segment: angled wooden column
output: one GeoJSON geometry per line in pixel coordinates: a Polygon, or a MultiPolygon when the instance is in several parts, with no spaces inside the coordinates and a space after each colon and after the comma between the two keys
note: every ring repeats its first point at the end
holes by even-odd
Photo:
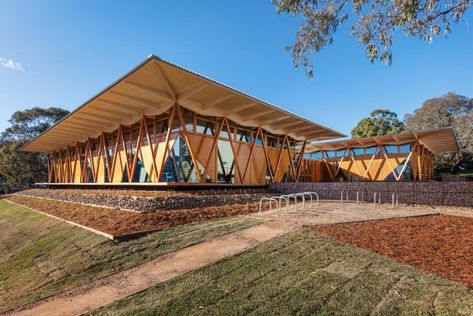
{"type": "MultiPolygon", "coordinates": [[[[146,136],[147,141],[151,151],[151,165],[152,167],[149,175],[150,177],[151,182],[153,177],[158,180],[154,181],[154,182],[158,182],[160,178],[157,178],[158,172],[158,168],[156,162],[156,154],[155,147],[159,146],[158,145],[157,143],[156,132],[156,117],[154,117],[153,124],[153,131],[155,143],[152,142],[147,122],[144,125],[144,132],[146,136]]],[[[142,159],[144,159],[143,156],[142,159]]],[[[144,160],[143,163],[145,163],[144,160]]]]}
{"type": "Polygon", "coordinates": [[[192,145],[189,139],[186,124],[180,109],[179,105],[176,103],[176,108],[178,119],[180,123],[181,128],[181,132],[188,147],[192,162],[194,167],[193,167],[197,177],[198,178],[200,183],[202,183],[203,177],[201,176],[200,169],[195,156],[194,157],[194,152],[191,146],[193,146],[192,145]]]}
{"type": "Polygon", "coordinates": [[[132,162],[131,171],[131,177],[129,178],[129,182],[133,182],[134,176],[135,178],[136,169],[139,157],[139,152],[141,151],[141,147],[144,129],[145,119],[144,115],[141,119],[140,124],[138,136],[136,143],[137,143],[134,154],[133,155],[132,149],[133,151],[133,142],[132,135],[130,135],[130,146],[131,144],[130,152],[133,158],[132,162]]]}
{"type": "MultiPolygon", "coordinates": [[[[224,120],[222,119],[220,123],[216,122],[216,129],[212,144],[211,149],[209,153],[206,165],[204,167],[204,172],[202,173],[201,174],[201,182],[202,181],[206,170],[208,169],[208,164],[210,163],[212,154],[215,154],[215,149],[218,153],[218,148],[216,148],[216,147],[218,143],[218,139],[222,129],[223,129],[224,125],[224,120]]],[[[217,181],[217,179],[213,179],[213,182],[216,183],[217,181]]],[[[217,162],[215,159],[215,163],[217,162]]]]}
{"type": "MultiPolygon", "coordinates": [[[[243,174],[243,179],[246,179],[247,172],[249,167],[251,163],[251,161],[256,144],[256,141],[261,132],[261,127],[258,127],[255,136],[251,145],[250,153],[249,153],[245,168],[243,174]]],[[[262,136],[261,139],[263,140],[262,136]]]]}
{"type": "Polygon", "coordinates": [[[289,158],[290,165],[291,171],[293,177],[293,181],[295,181],[296,176],[296,172],[294,164],[294,160],[292,156],[291,149],[291,147],[289,137],[287,137],[286,140],[287,146],[287,150],[289,158]]]}
{"type": "Polygon", "coordinates": [[[295,182],[299,182],[301,171],[302,166],[303,158],[305,151],[307,140],[304,140],[301,150],[299,154],[298,160],[296,166],[296,171],[297,175],[295,178],[295,182]]]}
{"type": "MultiPolygon", "coordinates": [[[[162,164],[160,167],[159,173],[157,177],[158,181],[161,177],[169,154],[171,149],[169,147],[169,143],[172,129],[172,125],[174,121],[176,113],[176,105],[175,103],[173,107],[172,107],[170,115],[168,119],[168,123],[165,140],[165,145],[163,155],[162,164]]],[[[157,151],[158,147],[159,146],[155,146],[156,151],[157,151]]]]}
{"type": "Polygon", "coordinates": [[[228,121],[226,117],[224,117],[223,120],[225,123],[227,130],[228,137],[230,144],[231,149],[233,154],[235,164],[237,169],[238,176],[241,184],[242,182],[243,184],[242,174],[241,172],[239,163],[238,158],[235,151],[234,144],[234,143],[232,139],[232,134],[228,121]]]}
{"type": "Polygon", "coordinates": [[[267,167],[270,173],[271,182],[275,183],[275,172],[273,169],[270,158],[267,148],[267,140],[265,132],[262,131],[261,136],[262,134],[262,137],[263,149],[266,161],[267,167]]]}
{"type": "Polygon", "coordinates": [[[283,151],[284,151],[285,144],[288,136],[285,133],[281,146],[278,157],[275,169],[275,177],[276,179],[279,169],[279,167],[283,151]]]}

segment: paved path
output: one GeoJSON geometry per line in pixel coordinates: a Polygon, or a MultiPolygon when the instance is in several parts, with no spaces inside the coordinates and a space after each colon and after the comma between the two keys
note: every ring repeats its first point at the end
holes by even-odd
{"type": "Polygon", "coordinates": [[[138,266],[98,280],[84,286],[71,290],[47,300],[41,301],[27,309],[14,313],[18,315],[33,315],[37,316],[46,315],[80,315],[171,279],[188,272],[205,266],[227,257],[232,256],[256,245],[287,233],[301,226],[308,225],[361,221],[388,218],[437,214],[437,210],[433,208],[400,207],[392,209],[384,205],[374,206],[370,204],[357,205],[352,203],[342,204],[334,202],[324,202],[317,206],[293,213],[286,214],[282,212],[278,218],[274,213],[265,212],[251,216],[266,219],[265,223],[239,231],[188,247],[171,254],[166,255],[138,266]]]}
{"type": "MultiPolygon", "coordinates": [[[[371,203],[355,204],[357,203],[344,203],[329,201],[322,201],[319,206],[314,205],[311,209],[307,204],[305,209],[299,209],[295,212],[292,204],[288,214],[284,208],[280,213],[279,219],[299,225],[311,225],[332,224],[350,222],[364,221],[404,217],[431,215],[440,214],[439,210],[435,208],[426,206],[419,207],[415,206],[400,206],[393,208],[388,204],[375,205],[371,203]]],[[[260,215],[267,218],[267,212],[260,215]]]]}

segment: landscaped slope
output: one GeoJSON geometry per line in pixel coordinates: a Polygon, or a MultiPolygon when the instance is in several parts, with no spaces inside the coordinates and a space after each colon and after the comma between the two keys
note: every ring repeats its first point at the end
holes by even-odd
{"type": "Polygon", "coordinates": [[[302,230],[273,240],[238,255],[219,262],[208,267],[185,275],[97,310],[94,314],[103,315],[128,315],[132,314],[171,315],[203,314],[207,315],[250,314],[270,315],[279,314],[317,314],[366,315],[371,313],[381,315],[406,314],[458,314],[471,315],[473,311],[473,291],[462,285],[437,277],[373,253],[346,244],[342,244],[329,237],[325,237],[312,230],[302,230]]]}
{"type": "Polygon", "coordinates": [[[257,203],[245,205],[228,205],[172,211],[160,211],[143,213],[123,211],[122,210],[99,207],[66,202],[24,196],[14,195],[7,198],[9,201],[49,214],[68,221],[100,231],[117,238],[127,237],[145,232],[156,231],[170,228],[181,225],[239,215],[252,213],[257,210],[257,203]]]}
{"type": "Polygon", "coordinates": [[[260,221],[241,217],[236,217],[181,226],[147,235],[133,240],[116,242],[62,222],[0,200],[0,303],[0,313],[11,309],[63,291],[113,273],[177,250],[190,245],[254,225],[260,221]]]}

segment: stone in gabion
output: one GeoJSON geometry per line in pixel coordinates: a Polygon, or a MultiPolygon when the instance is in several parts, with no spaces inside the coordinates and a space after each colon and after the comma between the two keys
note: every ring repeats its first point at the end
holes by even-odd
{"type": "Polygon", "coordinates": [[[227,194],[208,194],[185,196],[153,197],[131,196],[126,195],[96,194],[67,193],[57,192],[54,190],[42,190],[41,192],[35,191],[27,191],[23,194],[35,197],[52,199],[56,200],[72,202],[89,205],[95,205],[120,209],[125,210],[132,210],[142,212],[147,212],[161,210],[171,210],[188,209],[200,207],[205,207],[232,204],[245,204],[259,201],[261,197],[269,195],[265,193],[227,194]]]}
{"type": "MultiPolygon", "coordinates": [[[[392,193],[395,192],[399,194],[399,199],[400,203],[417,204],[446,205],[455,206],[473,206],[473,182],[441,182],[429,181],[407,182],[317,182],[311,183],[312,191],[319,193],[320,198],[327,199],[340,200],[341,190],[348,190],[350,200],[356,200],[356,191],[363,187],[365,194],[365,201],[373,201],[373,196],[376,191],[381,194],[383,203],[391,203],[392,193]]],[[[293,193],[298,192],[298,187],[292,182],[292,190],[287,190],[293,193]]],[[[287,187],[291,187],[291,183],[287,183],[287,187]]],[[[307,184],[303,186],[306,188],[307,184]]]]}

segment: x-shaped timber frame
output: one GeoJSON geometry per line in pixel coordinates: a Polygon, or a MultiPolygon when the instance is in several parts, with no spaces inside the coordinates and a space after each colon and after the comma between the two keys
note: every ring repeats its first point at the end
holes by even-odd
{"type": "MultiPolygon", "coordinates": [[[[52,183],[84,183],[100,183],[117,182],[116,171],[121,169],[122,173],[120,183],[125,175],[129,183],[133,182],[136,177],[138,161],[144,162],[148,157],[143,154],[143,147],[145,143],[149,146],[151,153],[151,162],[146,161],[146,165],[150,166],[147,171],[149,176],[148,181],[158,182],[162,177],[167,159],[172,159],[176,175],[180,174],[184,181],[188,181],[193,171],[200,183],[207,183],[206,174],[211,174],[210,169],[215,170],[211,181],[216,184],[217,165],[210,168],[210,163],[221,164],[221,169],[225,177],[230,176],[235,168],[236,183],[247,184],[253,184],[252,177],[248,177],[249,171],[257,169],[253,159],[257,147],[261,148],[264,155],[265,168],[254,172],[259,172],[257,178],[264,182],[267,174],[272,182],[276,182],[277,175],[287,171],[282,163],[282,156],[287,153],[289,162],[289,168],[294,181],[299,181],[306,142],[304,142],[296,162],[291,148],[295,141],[287,135],[270,135],[277,139],[278,147],[271,147],[272,155],[269,151],[268,134],[261,126],[254,128],[239,127],[233,123],[225,116],[215,119],[214,124],[215,128],[209,127],[213,135],[207,135],[207,125],[203,134],[196,131],[197,121],[197,115],[191,111],[185,110],[192,115],[193,130],[188,130],[181,106],[175,100],[173,104],[163,115],[153,117],[142,116],[137,123],[129,126],[120,125],[117,130],[110,133],[102,133],[95,138],[87,138],[83,143],[79,142],[62,150],[48,154],[48,181],[52,183]],[[182,169],[177,162],[177,158],[173,148],[174,141],[180,135],[186,144],[193,164],[186,175],[182,169]],[[219,140],[228,141],[234,159],[227,175],[223,167],[223,163],[218,146],[219,140]],[[243,133],[238,140],[237,133],[240,128],[248,130],[251,141],[245,140],[243,133]],[[208,153],[201,150],[205,138],[211,138],[211,146],[208,153]],[[201,136],[200,142],[194,144],[190,138],[192,134],[201,136]],[[242,146],[248,146],[249,153],[245,156],[241,154],[242,146]],[[275,157],[275,148],[277,149],[277,159],[275,167],[271,157],[275,157]],[[222,138],[222,130],[227,132],[228,138],[222,138]],[[199,162],[200,158],[205,159],[205,165],[199,162]],[[177,131],[173,129],[176,124],[180,127],[177,131]],[[158,122],[162,128],[158,131],[158,122]],[[164,136],[164,142],[158,140],[164,136]],[[214,160],[211,155],[217,155],[214,160]],[[163,145],[164,149],[159,150],[163,145]]],[[[185,100],[186,96],[202,88],[197,86],[178,99],[185,100]]],[[[170,86],[168,95],[174,95],[170,86]]]]}

